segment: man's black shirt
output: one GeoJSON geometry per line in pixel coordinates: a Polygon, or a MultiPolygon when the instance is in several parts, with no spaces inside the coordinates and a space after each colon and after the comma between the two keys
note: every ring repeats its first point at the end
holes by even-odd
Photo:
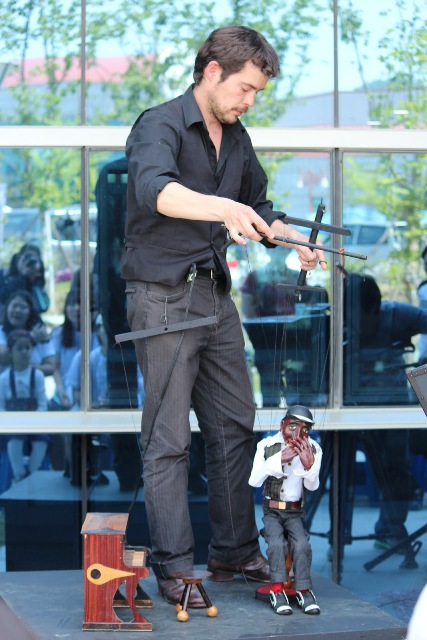
{"type": "Polygon", "coordinates": [[[220,153],[217,163],[215,149],[190,86],[182,96],[143,112],[137,120],[127,140],[126,153],[129,163],[128,190],[128,204],[122,272],[122,277],[128,280],[140,280],[175,285],[182,281],[192,264],[207,266],[215,264],[224,271],[230,284],[230,277],[225,254],[221,249],[227,240],[226,231],[220,222],[197,221],[165,216],[157,212],[157,198],[160,191],[170,182],[174,181],[202,194],[224,197],[251,206],[269,225],[282,214],[272,210],[272,203],[266,198],[267,178],[257,158],[246,130],[239,121],[233,124],[224,124],[220,153]]]}

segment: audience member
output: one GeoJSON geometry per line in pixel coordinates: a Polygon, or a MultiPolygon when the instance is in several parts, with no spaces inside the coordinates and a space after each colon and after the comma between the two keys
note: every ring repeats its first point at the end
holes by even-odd
{"type": "MultiPolygon", "coordinates": [[[[51,339],[56,355],[56,365],[54,376],[56,387],[55,393],[49,407],[54,410],[69,409],[73,403],[73,396],[67,392],[67,377],[72,360],[81,347],[80,316],[80,298],[78,290],[71,288],[66,298],[64,308],[64,319],[63,323],[52,331],[51,339]]],[[[99,346],[99,340],[96,332],[92,330],[91,337],[91,350],[99,346]]]]}
{"type": "Polygon", "coordinates": [[[241,310],[244,318],[290,315],[295,312],[296,295],[292,289],[279,286],[285,283],[289,284],[296,283],[298,275],[296,271],[291,271],[286,264],[286,250],[282,249],[274,251],[269,251],[266,257],[268,261],[263,265],[249,272],[241,285],[241,310]]]}
{"type": "Polygon", "coordinates": [[[295,288],[286,285],[297,285],[298,273],[289,269],[286,264],[286,249],[277,249],[268,253],[268,262],[248,274],[241,287],[241,309],[244,319],[249,321],[243,324],[254,347],[254,363],[259,373],[263,407],[276,406],[303,401],[317,406],[326,403],[326,390],[313,388],[312,380],[319,378],[312,366],[313,358],[319,360],[320,354],[313,357],[312,348],[319,348],[322,341],[326,344],[326,323],[313,322],[309,319],[314,311],[318,314],[328,301],[328,295],[326,290],[301,291],[301,298],[296,297],[295,288]],[[292,322],[286,323],[284,316],[295,318],[292,322]],[[257,318],[265,320],[258,324],[257,318]],[[317,337],[320,330],[322,335],[317,337]]]}
{"type": "Polygon", "coordinates": [[[427,310],[403,302],[383,300],[380,289],[372,276],[365,276],[353,273],[346,279],[344,290],[344,307],[345,323],[344,336],[345,386],[344,405],[386,405],[416,403],[416,398],[408,383],[405,371],[408,365],[405,356],[414,352],[413,337],[427,331],[427,310]]]}
{"type": "Polygon", "coordinates": [[[30,293],[34,310],[39,314],[47,311],[50,305],[50,300],[45,288],[45,269],[40,250],[38,246],[34,244],[24,244],[17,253],[12,256],[8,270],[3,274],[2,293],[0,304],[4,304],[9,297],[14,291],[23,289],[30,293]]]}
{"type": "MultiPolygon", "coordinates": [[[[379,287],[372,277],[351,273],[345,282],[344,295],[345,333],[344,350],[345,388],[344,405],[383,405],[408,404],[416,401],[405,375],[406,366],[405,353],[408,349],[413,352],[411,341],[414,335],[427,331],[427,311],[405,303],[390,301],[383,301],[379,287]]],[[[379,539],[376,545],[386,548],[405,537],[407,533],[405,523],[409,506],[416,484],[411,469],[409,442],[410,431],[405,423],[405,429],[361,430],[358,435],[372,467],[380,495],[380,514],[374,530],[379,539]]]]}
{"type": "Polygon", "coordinates": [[[56,360],[55,353],[45,326],[33,305],[31,294],[25,290],[18,290],[10,295],[6,303],[4,323],[0,328],[0,367],[4,368],[10,365],[11,361],[10,357],[10,353],[7,347],[7,339],[9,334],[14,330],[21,329],[31,332],[35,344],[32,353],[32,359],[31,363],[47,376],[54,374],[56,360]]]}
{"type": "MultiPolygon", "coordinates": [[[[98,408],[108,406],[107,356],[108,340],[103,323],[102,317],[99,313],[94,324],[94,332],[97,338],[99,345],[93,348],[89,355],[90,383],[90,402],[92,408],[98,408]]],[[[72,404],[74,409],[80,409],[81,371],[81,350],[79,349],[75,354],[70,364],[66,379],[66,385],[72,398],[72,404]]]]}
{"type": "MultiPolygon", "coordinates": [[[[45,382],[43,373],[31,364],[31,357],[34,345],[34,341],[31,333],[25,330],[14,330],[8,336],[7,345],[10,352],[11,366],[0,375],[0,411],[45,411],[47,407],[47,400],[45,390],[45,382]]],[[[34,434],[34,435],[23,436],[13,435],[8,440],[7,447],[10,463],[12,468],[14,481],[18,482],[31,473],[40,468],[45,457],[50,439],[47,435],[34,434]],[[24,454],[26,445],[30,446],[28,464],[26,464],[24,454]]]]}

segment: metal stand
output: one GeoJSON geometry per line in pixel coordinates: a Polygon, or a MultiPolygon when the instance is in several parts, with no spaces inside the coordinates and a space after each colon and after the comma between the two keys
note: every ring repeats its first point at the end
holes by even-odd
{"type": "Polygon", "coordinates": [[[370,570],[388,558],[397,553],[405,552],[405,557],[400,566],[400,568],[409,569],[418,568],[418,564],[415,559],[415,558],[422,546],[422,542],[417,539],[427,532],[427,525],[424,525],[401,541],[389,549],[385,551],[376,558],[364,564],[364,568],[368,571],[370,570]]]}

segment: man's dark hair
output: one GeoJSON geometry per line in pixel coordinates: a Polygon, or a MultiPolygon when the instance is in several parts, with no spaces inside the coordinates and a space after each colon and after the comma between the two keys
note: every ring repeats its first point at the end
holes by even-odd
{"type": "Polygon", "coordinates": [[[344,297],[347,302],[345,309],[350,302],[352,312],[359,307],[362,317],[372,314],[378,315],[380,311],[382,298],[380,290],[374,278],[369,275],[363,275],[356,273],[351,273],[345,282],[344,291],[344,297]]]}
{"type": "Polygon", "coordinates": [[[427,253],[427,245],[423,250],[421,254],[421,258],[424,259],[425,259],[425,257],[427,253]]]}
{"type": "Polygon", "coordinates": [[[193,76],[195,83],[199,84],[202,79],[205,67],[212,61],[218,62],[222,69],[221,82],[225,81],[231,74],[238,73],[249,60],[263,72],[268,77],[276,77],[280,70],[280,64],[277,54],[273,48],[261,34],[250,28],[242,26],[230,26],[219,28],[213,31],[201,46],[196,57],[193,76]]]}

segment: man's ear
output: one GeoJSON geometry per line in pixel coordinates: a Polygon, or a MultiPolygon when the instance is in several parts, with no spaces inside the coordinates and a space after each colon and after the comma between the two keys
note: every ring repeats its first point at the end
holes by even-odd
{"type": "Polygon", "coordinates": [[[222,68],[220,64],[216,61],[212,59],[206,66],[204,70],[204,76],[206,80],[212,81],[216,81],[220,79],[222,72],[222,68]]]}

